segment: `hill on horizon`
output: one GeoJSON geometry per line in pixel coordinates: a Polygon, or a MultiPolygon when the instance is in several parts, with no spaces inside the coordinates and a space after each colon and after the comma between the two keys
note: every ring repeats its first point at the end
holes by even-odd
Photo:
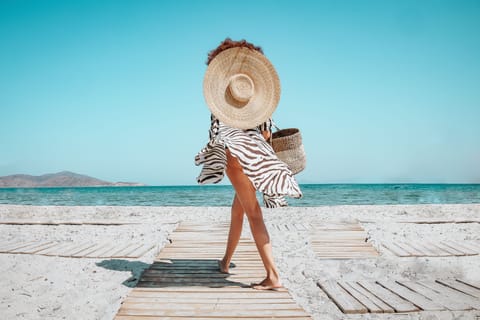
{"type": "Polygon", "coordinates": [[[143,186],[144,184],[133,182],[110,182],[102,180],[85,175],[83,175],[68,171],[64,171],[56,173],[51,173],[37,176],[22,174],[17,174],[0,177],[0,188],[17,187],[77,187],[100,186],[143,186]]]}

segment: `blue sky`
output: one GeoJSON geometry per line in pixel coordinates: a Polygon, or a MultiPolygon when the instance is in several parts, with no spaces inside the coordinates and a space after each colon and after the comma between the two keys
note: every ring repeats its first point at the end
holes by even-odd
{"type": "Polygon", "coordinates": [[[154,185],[193,185],[200,169],[194,166],[193,158],[208,140],[209,114],[202,93],[206,54],[226,37],[248,40],[261,46],[279,73],[283,95],[273,118],[280,127],[299,127],[303,134],[308,160],[307,169],[298,175],[300,183],[382,183],[389,182],[480,183],[480,1],[468,1],[172,1],[4,1],[0,3],[0,176],[16,173],[39,174],[68,170],[112,181],[136,181],[154,185]]]}

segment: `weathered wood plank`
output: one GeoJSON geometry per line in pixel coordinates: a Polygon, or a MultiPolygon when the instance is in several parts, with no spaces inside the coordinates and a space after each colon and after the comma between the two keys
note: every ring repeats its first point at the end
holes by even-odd
{"type": "Polygon", "coordinates": [[[435,280],[439,283],[459,291],[477,298],[480,298],[480,289],[473,287],[462,282],[457,281],[453,280],[435,280]]]}
{"type": "Polygon", "coordinates": [[[387,304],[391,306],[395,311],[400,312],[406,312],[419,311],[419,308],[414,305],[410,302],[402,298],[374,282],[364,281],[359,281],[358,284],[365,288],[365,289],[369,291],[387,304]]]}
{"type": "Polygon", "coordinates": [[[451,248],[455,250],[466,254],[467,255],[477,255],[479,252],[477,250],[473,250],[459,243],[452,241],[441,241],[441,245],[442,244],[451,248]]]}
{"type": "Polygon", "coordinates": [[[478,253],[476,254],[480,254],[480,245],[477,244],[473,241],[469,240],[465,240],[463,241],[449,241],[451,242],[462,247],[467,248],[465,249],[478,253]]]}
{"type": "Polygon", "coordinates": [[[57,250],[53,251],[53,254],[57,256],[68,257],[74,252],[76,252],[82,248],[89,244],[89,242],[85,242],[79,243],[75,242],[70,246],[68,246],[60,250],[57,250]]]}
{"type": "MultiPolygon", "coordinates": [[[[267,319],[272,318],[268,316],[262,317],[255,316],[251,317],[246,316],[238,317],[223,317],[219,318],[205,317],[182,317],[172,316],[174,317],[166,316],[140,316],[136,315],[132,316],[126,315],[117,315],[114,320],[160,320],[158,319],[165,320],[180,320],[184,319],[185,320],[189,319],[198,320],[210,320],[214,319],[229,320],[252,320],[267,319]]],[[[290,315],[285,317],[276,316],[275,319],[283,319],[304,320],[311,320],[311,317],[307,316],[294,316],[290,315]]]]}
{"type": "Polygon", "coordinates": [[[443,250],[451,255],[457,256],[461,256],[466,255],[463,251],[460,251],[452,248],[440,242],[435,242],[434,245],[443,250]]]}
{"type": "Polygon", "coordinates": [[[396,245],[405,251],[409,253],[409,256],[424,256],[424,253],[419,251],[415,249],[410,246],[408,246],[405,242],[401,241],[398,241],[394,243],[396,245]]]}
{"type": "Polygon", "coordinates": [[[448,298],[448,297],[441,294],[440,293],[422,285],[420,283],[412,281],[400,281],[399,283],[404,286],[426,297],[435,302],[444,306],[448,309],[453,311],[470,310],[472,309],[472,307],[460,301],[456,301],[448,298]]]}
{"type": "Polygon", "coordinates": [[[469,295],[459,291],[443,285],[437,282],[430,282],[422,281],[421,284],[429,288],[438,292],[442,295],[452,300],[457,301],[461,301],[466,304],[470,305],[473,308],[480,310],[480,300],[477,299],[469,295]]]}
{"type": "MultiPolygon", "coordinates": [[[[198,311],[203,310],[207,311],[220,310],[230,310],[234,311],[243,310],[247,307],[249,311],[258,310],[302,310],[293,302],[277,304],[279,303],[265,304],[250,304],[247,302],[238,303],[238,299],[236,303],[206,303],[193,303],[190,301],[176,302],[175,305],[175,309],[184,310],[193,310],[198,311]]],[[[147,310],[165,310],[172,309],[172,304],[168,302],[161,302],[153,303],[127,300],[122,305],[123,308],[127,308],[147,310]]]]}
{"type": "MultiPolygon", "coordinates": [[[[358,284],[358,283],[351,281],[347,282],[343,282],[344,285],[349,287],[352,290],[348,290],[350,294],[356,298],[369,309],[370,312],[373,312],[367,304],[363,303],[363,301],[359,300],[357,296],[357,294],[352,294],[353,292],[354,291],[361,295],[365,297],[369,300],[381,310],[380,312],[387,313],[391,313],[395,312],[393,308],[392,308],[374,295],[370,292],[358,284]]],[[[372,307],[372,309],[376,309],[374,308],[372,307]]]]}
{"type": "Polygon", "coordinates": [[[72,256],[73,253],[77,252],[86,246],[90,245],[90,244],[89,240],[88,242],[74,243],[73,245],[66,248],[60,251],[55,251],[55,253],[57,256],[68,257],[72,256]]]}
{"type": "Polygon", "coordinates": [[[58,246],[58,242],[51,242],[47,244],[42,246],[37,247],[34,249],[30,250],[30,253],[33,254],[38,254],[38,252],[57,246],[58,246]]]}
{"type": "MultiPolygon", "coordinates": [[[[120,225],[141,224],[145,222],[137,221],[131,221],[109,220],[84,220],[86,221],[78,220],[73,220],[69,221],[61,220],[32,220],[20,219],[14,220],[10,219],[8,220],[1,220],[0,224],[11,225],[108,225],[116,226],[120,225]]],[[[172,224],[172,222],[164,222],[164,224],[172,224]]]]}
{"type": "Polygon", "coordinates": [[[337,283],[353,297],[366,307],[370,313],[383,313],[383,309],[378,306],[366,296],[361,293],[353,288],[349,283],[342,281],[337,283]]]}
{"type": "Polygon", "coordinates": [[[229,317],[242,317],[246,316],[263,318],[268,317],[268,318],[281,317],[288,317],[309,316],[302,309],[286,310],[249,310],[247,307],[242,310],[186,310],[164,309],[150,309],[146,310],[142,309],[126,308],[121,307],[119,311],[119,315],[138,315],[142,316],[149,315],[155,316],[186,317],[194,318],[195,317],[214,317],[218,318],[229,317]]]}
{"type": "Polygon", "coordinates": [[[62,243],[58,243],[54,246],[36,252],[36,254],[45,255],[54,255],[53,253],[64,248],[71,246],[73,244],[70,242],[66,242],[62,243]]]}
{"type": "Polygon", "coordinates": [[[317,284],[338,307],[341,311],[348,314],[351,313],[367,313],[368,311],[366,307],[359,302],[346,291],[335,282],[333,281],[319,281],[317,284]]]}
{"type": "Polygon", "coordinates": [[[40,248],[45,245],[47,245],[53,243],[52,241],[43,241],[34,243],[24,246],[22,246],[19,248],[11,250],[9,250],[9,253],[29,253],[36,248],[40,248]]]}
{"type": "Polygon", "coordinates": [[[90,242],[78,247],[77,249],[73,250],[71,250],[70,256],[73,257],[81,257],[80,253],[84,251],[94,247],[97,244],[95,243],[90,242]]]}
{"type": "Polygon", "coordinates": [[[463,279],[457,279],[455,280],[465,284],[473,287],[480,290],[480,283],[478,282],[476,283],[472,281],[468,281],[463,279]]]}
{"type": "Polygon", "coordinates": [[[396,255],[400,257],[406,257],[410,256],[410,253],[406,250],[400,247],[394,243],[384,243],[383,246],[392,252],[396,255]]]}
{"type": "Polygon", "coordinates": [[[234,299],[213,297],[215,298],[206,298],[202,297],[186,299],[182,296],[176,297],[149,297],[135,296],[129,295],[128,300],[130,302],[136,302],[153,303],[151,304],[160,303],[168,304],[175,303],[185,303],[200,304],[211,304],[211,303],[228,305],[235,304],[256,304],[260,305],[271,304],[291,304],[292,300],[290,297],[281,299],[282,298],[266,298],[260,299],[248,297],[246,298],[238,298],[234,299]]]}
{"type": "Polygon", "coordinates": [[[13,241],[6,243],[2,243],[2,247],[0,248],[0,252],[4,252],[8,253],[11,249],[12,250],[22,247],[27,246],[33,243],[37,243],[37,241],[13,241]]]}
{"type": "Polygon", "coordinates": [[[381,280],[376,282],[389,290],[395,293],[402,298],[408,301],[424,310],[429,311],[445,310],[446,308],[438,304],[422,295],[403,286],[393,281],[381,280]]]}
{"type": "Polygon", "coordinates": [[[254,290],[250,288],[245,288],[237,287],[229,288],[225,287],[212,289],[207,287],[188,287],[184,286],[182,287],[158,288],[147,288],[137,287],[130,292],[129,296],[154,297],[175,298],[183,298],[187,299],[194,298],[213,298],[238,299],[242,298],[255,299],[291,299],[291,298],[288,292],[280,291],[264,291],[254,290]]]}

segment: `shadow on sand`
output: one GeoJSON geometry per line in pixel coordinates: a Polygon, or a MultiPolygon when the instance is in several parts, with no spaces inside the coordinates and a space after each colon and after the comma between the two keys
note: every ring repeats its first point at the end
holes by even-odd
{"type": "Polygon", "coordinates": [[[141,277],[142,273],[152,265],[145,263],[141,261],[132,261],[120,259],[110,259],[108,260],[104,260],[96,263],[97,266],[102,267],[109,270],[122,271],[130,271],[132,275],[126,280],[122,284],[126,286],[131,288],[135,287],[141,277]]]}
{"type": "MultiPolygon", "coordinates": [[[[125,280],[122,284],[128,287],[159,288],[188,286],[189,287],[197,286],[213,288],[228,287],[234,286],[239,287],[248,287],[251,285],[227,279],[233,274],[226,274],[219,271],[218,264],[218,260],[214,259],[172,259],[156,261],[152,264],[147,264],[140,261],[132,261],[117,259],[110,259],[96,263],[96,265],[110,270],[123,271],[129,271],[133,274],[129,279],[125,280]]],[[[235,268],[235,264],[231,264],[230,268],[235,268]]]]}

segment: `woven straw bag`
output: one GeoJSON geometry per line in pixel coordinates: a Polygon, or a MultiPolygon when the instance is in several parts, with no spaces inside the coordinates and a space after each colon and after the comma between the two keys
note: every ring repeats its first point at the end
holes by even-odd
{"type": "Polygon", "coordinates": [[[277,131],[272,134],[271,143],[274,150],[278,158],[287,164],[293,174],[297,174],[306,168],[306,156],[303,145],[300,130],[296,128],[289,128],[287,129],[282,129],[277,131]]]}

